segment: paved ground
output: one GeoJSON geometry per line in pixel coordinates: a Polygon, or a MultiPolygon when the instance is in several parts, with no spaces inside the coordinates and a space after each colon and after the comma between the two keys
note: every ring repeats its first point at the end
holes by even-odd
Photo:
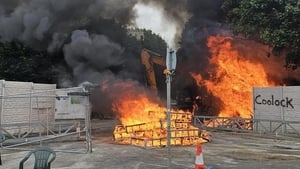
{"type": "MultiPolygon", "coordinates": [[[[282,169],[300,169],[300,138],[269,138],[251,134],[226,132],[212,132],[213,142],[203,144],[204,163],[211,166],[215,169],[282,169]]],[[[93,152],[90,154],[57,152],[57,157],[52,166],[53,169],[167,169],[167,152],[166,148],[148,148],[146,149],[129,145],[121,145],[115,144],[112,140],[112,132],[115,121],[105,120],[103,121],[98,121],[93,124],[94,128],[93,133],[93,152]]],[[[194,169],[195,154],[196,146],[184,146],[182,147],[172,147],[172,169],[194,169]]],[[[20,151],[2,150],[2,163],[1,169],[17,169],[19,161],[26,155],[27,151],[20,151]]],[[[57,150],[78,150],[85,153],[85,143],[82,141],[74,142],[67,141],[63,142],[44,144],[57,150]]],[[[32,169],[33,159],[30,159],[26,164],[25,168],[32,169]]],[[[21,147],[24,148],[32,148],[30,147],[21,147]]]]}

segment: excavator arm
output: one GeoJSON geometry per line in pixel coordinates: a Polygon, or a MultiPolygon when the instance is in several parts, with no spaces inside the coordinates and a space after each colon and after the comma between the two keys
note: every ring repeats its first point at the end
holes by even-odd
{"type": "MultiPolygon", "coordinates": [[[[146,74],[147,83],[150,89],[154,89],[154,90],[156,93],[158,89],[157,86],[157,79],[155,73],[154,66],[155,64],[160,66],[164,68],[165,69],[162,73],[166,74],[166,63],[163,57],[160,55],[152,51],[146,49],[142,49],[141,54],[141,61],[145,68],[145,76],[146,74]]],[[[185,110],[192,110],[194,105],[192,97],[187,93],[183,91],[176,91],[176,104],[178,108],[185,110]]]]}
{"type": "Polygon", "coordinates": [[[154,72],[153,64],[156,64],[161,66],[166,67],[166,65],[165,61],[162,56],[152,51],[146,49],[142,49],[141,55],[141,59],[142,63],[145,67],[146,74],[147,80],[149,87],[153,89],[157,89],[157,83],[155,75],[155,70],[154,72]]]}

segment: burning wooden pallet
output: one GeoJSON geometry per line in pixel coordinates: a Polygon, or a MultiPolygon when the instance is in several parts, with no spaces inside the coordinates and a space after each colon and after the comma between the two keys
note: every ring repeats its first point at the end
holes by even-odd
{"type": "MultiPolygon", "coordinates": [[[[124,126],[125,125],[116,125],[114,132],[114,138],[116,142],[124,144],[129,144],[144,147],[148,147],[167,146],[167,124],[166,119],[161,119],[160,121],[156,121],[148,123],[137,124],[124,126]]],[[[203,132],[200,132],[198,128],[190,124],[192,119],[192,114],[188,112],[171,112],[171,137],[170,141],[171,145],[191,145],[195,144],[199,142],[206,142],[210,140],[210,135],[205,134],[206,138],[203,138],[203,132]]]]}

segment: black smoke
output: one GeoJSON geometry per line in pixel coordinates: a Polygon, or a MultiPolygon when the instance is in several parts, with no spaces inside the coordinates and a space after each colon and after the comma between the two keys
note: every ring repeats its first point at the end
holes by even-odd
{"type": "Polygon", "coordinates": [[[71,38],[71,42],[64,45],[64,49],[65,59],[67,63],[72,67],[73,73],[76,78],[75,80],[80,83],[80,82],[85,81],[93,82],[97,83],[101,77],[101,73],[105,72],[109,73],[108,71],[112,67],[116,67],[121,66],[124,62],[124,49],[120,45],[113,42],[103,35],[94,34],[90,35],[86,30],[76,30],[72,32],[71,38]]]}
{"type": "Polygon", "coordinates": [[[46,50],[50,53],[58,54],[60,50],[64,52],[61,57],[64,57],[67,64],[71,69],[71,75],[68,75],[69,72],[61,67],[56,67],[56,72],[61,72],[59,81],[61,87],[67,87],[64,85],[76,85],[85,81],[89,81],[96,83],[101,78],[101,74],[110,72],[124,78],[132,78],[138,80],[142,78],[139,73],[141,66],[134,66],[138,61],[138,57],[133,57],[137,52],[140,47],[138,44],[131,48],[129,48],[128,38],[125,27],[127,24],[131,24],[134,14],[133,7],[137,2],[137,0],[130,0],[126,1],[120,0],[74,0],[70,1],[52,0],[26,0],[22,1],[14,0],[5,0],[0,2],[0,42],[19,41],[37,50],[46,50]]]}
{"type": "Polygon", "coordinates": [[[221,7],[223,0],[216,0],[212,1],[208,0],[189,0],[187,4],[187,9],[192,16],[185,25],[184,29],[182,33],[180,44],[181,44],[181,48],[178,52],[180,64],[180,70],[185,72],[189,72],[192,70],[206,70],[206,66],[208,65],[208,60],[209,54],[207,46],[206,47],[207,37],[212,35],[216,35],[222,33],[229,33],[226,29],[226,25],[222,16],[222,12],[221,7]]]}
{"type": "Polygon", "coordinates": [[[59,39],[58,37],[63,37],[71,33],[73,30],[91,25],[96,25],[99,19],[112,19],[119,23],[126,24],[124,23],[129,23],[133,16],[132,6],[137,2],[133,1],[128,1],[116,0],[112,1],[98,0],[87,0],[83,1],[79,0],[66,1],[54,0],[32,0],[18,1],[1,1],[0,4],[1,13],[0,20],[0,31],[1,41],[10,41],[16,39],[20,40],[25,43],[31,45],[36,48],[37,46],[46,47],[50,45],[59,39]],[[44,45],[39,45],[40,42],[44,45]]]}
{"type": "MultiPolygon", "coordinates": [[[[206,72],[203,70],[206,70],[208,65],[209,53],[206,43],[207,37],[214,35],[219,34],[224,26],[224,22],[221,18],[221,9],[222,1],[220,0],[213,1],[207,0],[199,0],[201,1],[193,0],[189,0],[187,4],[187,9],[192,15],[191,17],[185,25],[180,41],[181,47],[178,51],[178,60],[180,64],[178,64],[178,72],[180,72],[177,77],[176,85],[181,91],[181,88],[189,88],[195,84],[193,84],[194,80],[190,78],[189,73],[197,71],[198,72],[206,72]],[[183,80],[187,78],[189,80],[183,80]]],[[[203,76],[207,76],[204,73],[203,76]]]]}
{"type": "Polygon", "coordinates": [[[217,98],[212,98],[206,90],[198,87],[194,79],[190,75],[191,72],[199,72],[204,77],[208,78],[208,74],[207,69],[209,64],[208,62],[210,55],[208,48],[206,44],[207,38],[212,35],[223,34],[231,34],[229,30],[224,21],[221,7],[223,0],[188,0],[186,3],[186,9],[191,16],[186,23],[182,32],[180,42],[180,47],[177,52],[178,65],[177,66],[176,76],[174,82],[174,95],[178,95],[178,91],[184,97],[188,98],[194,102],[200,101],[198,104],[201,109],[202,113],[210,114],[206,112],[218,112],[217,107],[213,108],[212,103],[214,99],[215,102],[219,102],[217,98]],[[195,99],[197,96],[201,96],[201,98],[211,98],[209,99],[203,99],[199,100],[195,99]],[[216,110],[207,110],[212,108],[216,110]],[[205,104],[202,102],[206,102],[205,104]]]}
{"type": "Polygon", "coordinates": [[[69,71],[65,69],[61,66],[57,66],[55,71],[62,73],[57,77],[64,78],[58,80],[63,88],[67,84],[71,84],[75,85],[85,81],[96,83],[101,79],[101,73],[107,74],[110,73],[123,79],[130,79],[143,81],[143,77],[139,59],[139,52],[142,44],[130,41],[126,31],[126,26],[133,25],[135,16],[134,5],[138,3],[153,4],[164,9],[164,14],[177,24],[180,31],[183,26],[187,16],[185,8],[186,2],[178,0],[174,1],[165,0],[161,1],[147,0],[74,0],[70,1],[52,0],[2,0],[0,3],[0,42],[19,41],[37,50],[46,50],[50,53],[58,53],[63,50],[63,56],[67,64],[71,70],[71,75],[68,75],[69,71]],[[81,31],[81,36],[77,35],[81,31]],[[91,40],[91,44],[86,42],[91,40]],[[85,32],[84,37],[82,32],[85,32]]]}
{"type": "MultiPolygon", "coordinates": [[[[58,77],[61,86],[76,85],[86,81],[98,84],[108,79],[111,81],[125,81],[129,79],[135,81],[143,81],[144,71],[140,62],[139,53],[142,44],[132,43],[128,37],[125,29],[127,25],[134,25],[135,12],[133,8],[135,4],[140,3],[150,4],[162,8],[165,15],[177,25],[177,40],[181,39],[182,55],[185,61],[178,65],[179,69],[177,79],[190,85],[190,81],[180,79],[185,76],[189,69],[199,66],[195,64],[195,60],[199,61],[195,54],[201,52],[207,55],[203,45],[199,47],[197,43],[201,42],[206,37],[205,33],[209,33],[218,31],[214,29],[218,24],[215,20],[217,14],[219,10],[219,1],[177,0],[164,0],[160,1],[150,0],[76,0],[69,1],[55,0],[4,0],[0,2],[0,41],[4,42],[17,40],[38,50],[46,50],[50,53],[59,53],[59,51],[64,51],[62,53],[68,68],[61,66],[56,67],[56,71],[61,73],[58,77]]],[[[186,86],[185,83],[179,83],[180,88],[186,86]]],[[[207,63],[201,60],[202,66],[207,63]]],[[[166,27],[167,30],[167,25],[160,25],[166,27]]]]}

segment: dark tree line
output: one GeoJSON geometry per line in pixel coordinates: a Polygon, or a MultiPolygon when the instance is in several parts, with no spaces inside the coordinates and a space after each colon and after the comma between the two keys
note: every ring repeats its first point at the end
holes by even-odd
{"type": "Polygon", "coordinates": [[[56,57],[52,57],[44,51],[37,51],[19,42],[15,41],[13,42],[0,43],[0,79],[16,81],[25,81],[41,83],[53,83],[55,82],[54,78],[56,73],[53,68],[60,62],[56,57]]]}
{"type": "Polygon", "coordinates": [[[228,21],[230,22],[234,30],[239,33],[243,33],[249,38],[253,38],[269,45],[273,46],[273,52],[275,53],[286,52],[286,66],[289,68],[296,69],[300,64],[300,0],[225,0],[223,4],[223,8],[227,16],[228,21]]]}

